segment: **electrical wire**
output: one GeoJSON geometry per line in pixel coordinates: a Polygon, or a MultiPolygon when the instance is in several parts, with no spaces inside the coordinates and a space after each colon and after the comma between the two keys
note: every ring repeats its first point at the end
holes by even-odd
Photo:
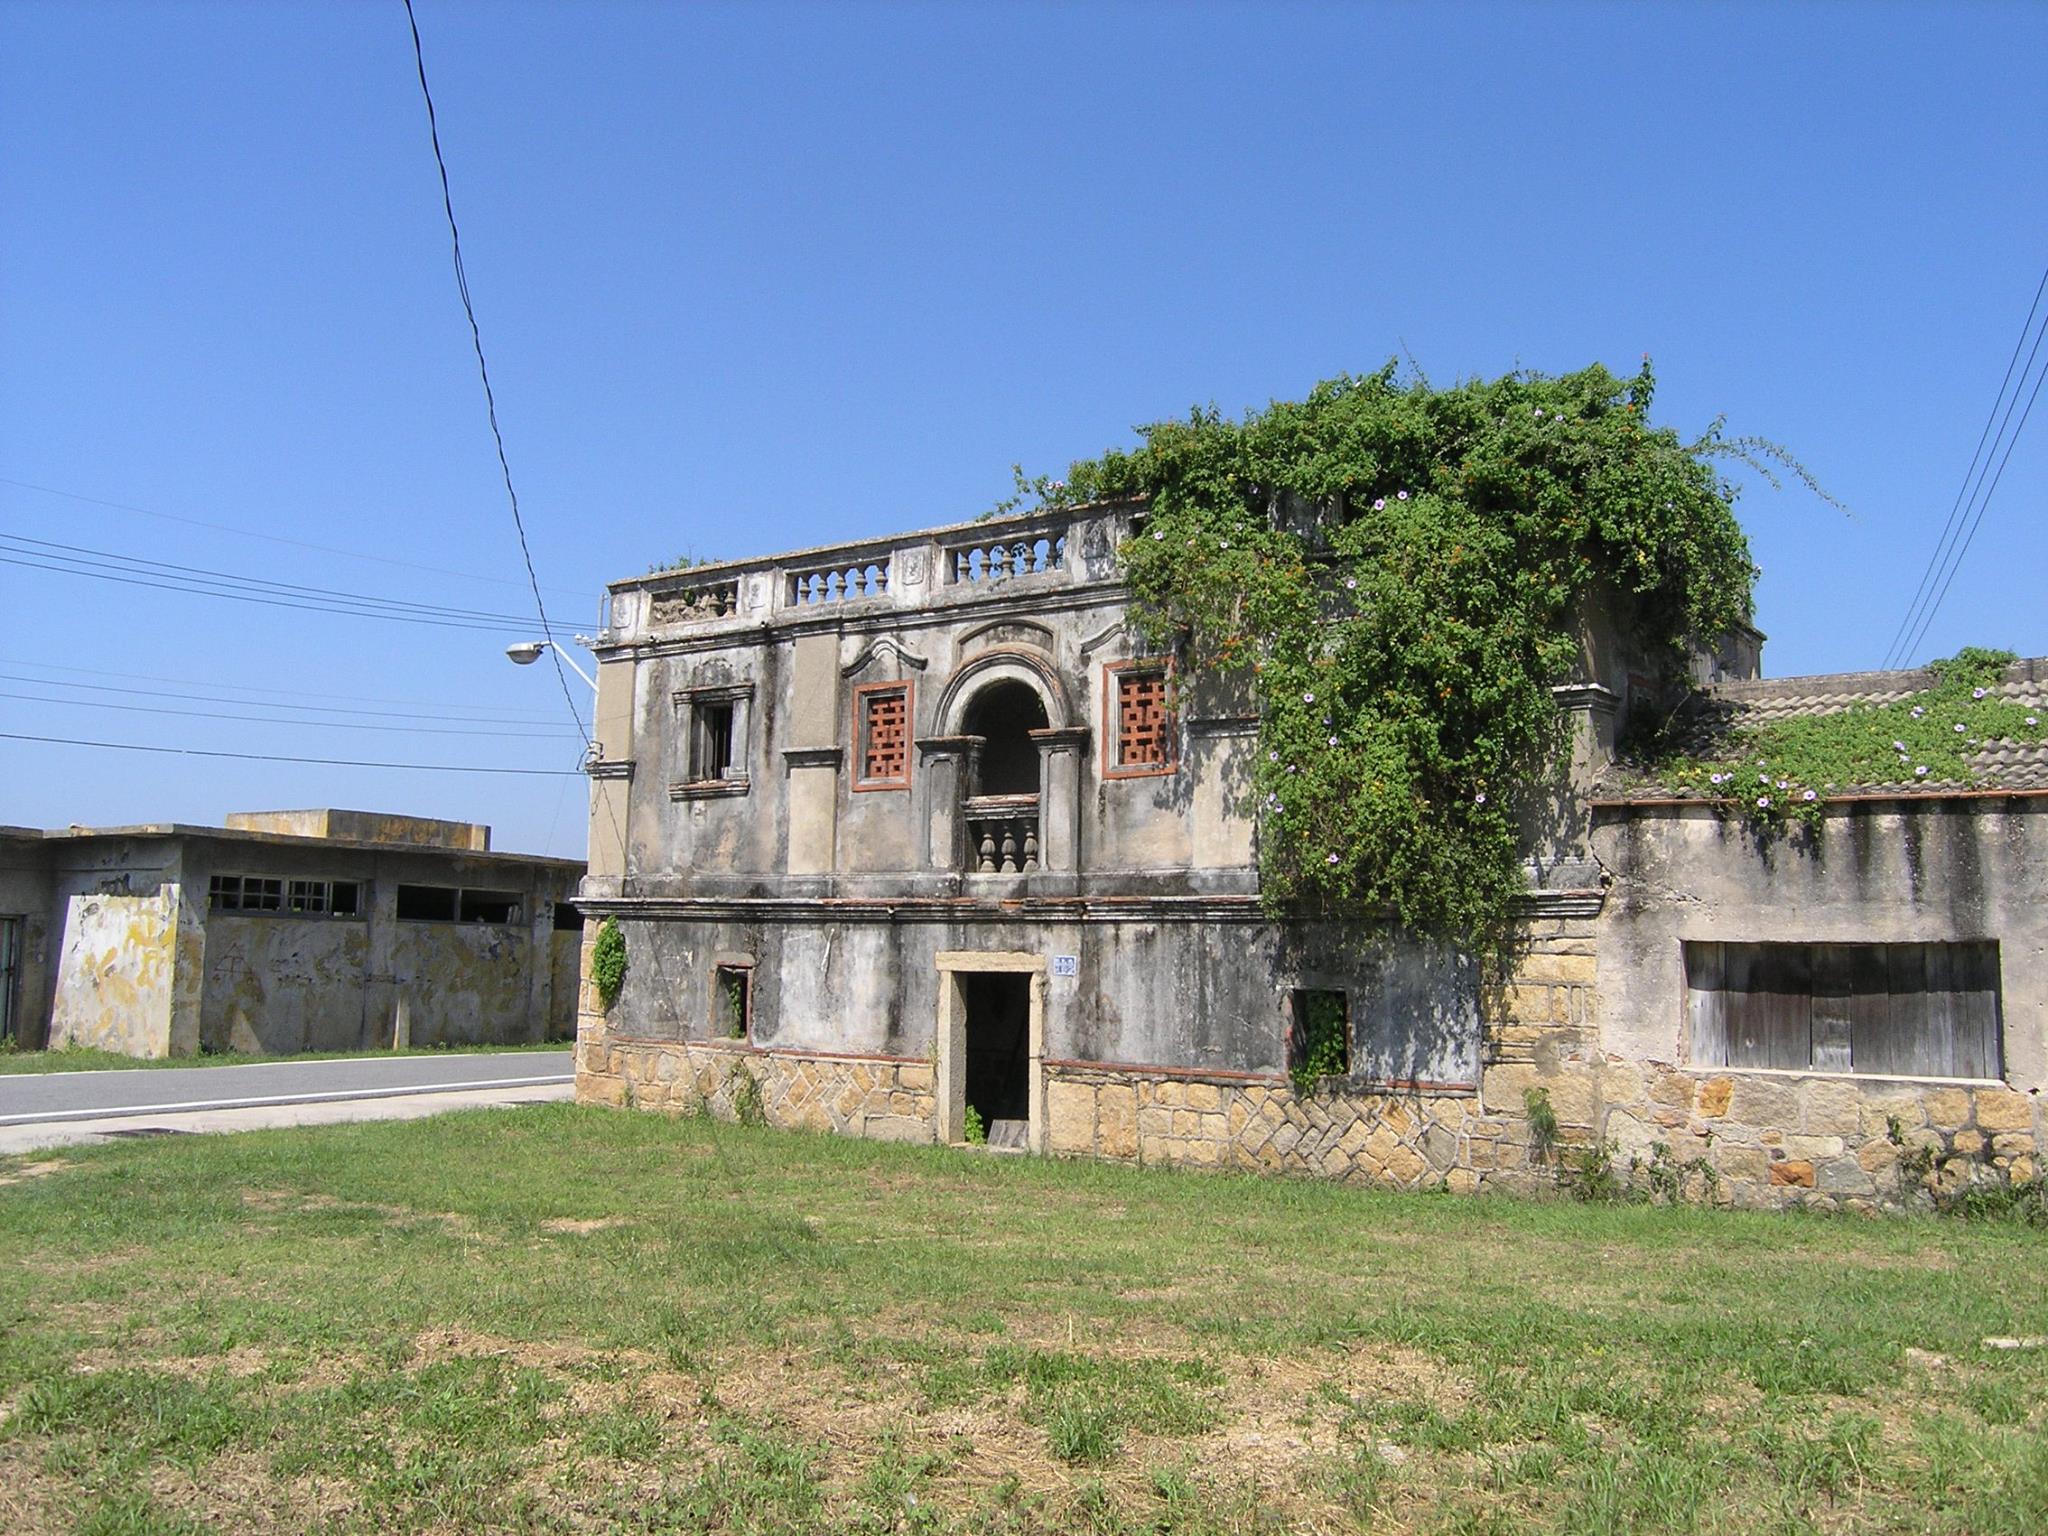
{"type": "Polygon", "coordinates": [[[322,613],[452,629],[503,634],[529,631],[532,621],[478,622],[339,606],[261,596],[251,592],[222,591],[188,583],[148,579],[23,558],[16,554],[0,554],[0,564],[131,586],[203,596],[305,612],[322,613]]]}
{"type": "Polygon", "coordinates": [[[478,730],[412,725],[392,725],[352,721],[316,720],[291,720],[272,715],[246,714],[131,704],[97,699],[56,699],[34,694],[0,691],[0,699],[18,700],[71,708],[86,708],[192,718],[228,720],[296,727],[310,727],[410,734],[429,734],[528,740],[575,741],[574,734],[558,728],[547,732],[527,731],[478,730]]]}
{"type": "MultiPolygon", "coordinates": [[[[1929,606],[1919,629],[1907,651],[1908,656],[1919,647],[1940,607],[1980,527],[2022,430],[2041,391],[2044,380],[2048,380],[2048,366],[2037,375],[2025,409],[2007,444],[1996,473],[1978,504],[1975,518],[1964,537],[1937,595],[1929,606]]],[[[2048,332],[2048,324],[2044,324],[2044,332],[2048,332]]]]}
{"type": "MultiPolygon", "coordinates": [[[[1979,458],[1989,467],[1985,449],[1988,439],[1995,454],[1998,440],[1991,437],[1993,422],[1998,419],[2001,403],[2006,406],[2006,417],[2010,420],[2011,404],[2006,401],[2006,392],[2043,297],[2048,291],[2048,266],[2044,271],[2019,333],[2013,352],[1940,537],[1916,588],[1916,592],[1883,659],[1882,666],[1904,665],[1919,641],[1905,642],[1905,637],[1912,631],[1926,595],[1931,591],[1956,531],[1968,515],[1965,509],[1974,476],[1980,483],[1979,458]]],[[[2035,348],[2040,347],[2040,334],[2036,334],[2035,348]]],[[[2024,370],[2021,375],[2021,388],[2025,380],[2024,370]]]]}
{"type": "Polygon", "coordinates": [[[479,773],[519,776],[581,776],[581,769],[544,769],[356,760],[279,754],[267,754],[65,738],[0,731],[0,739],[100,749],[249,761],[291,763],[428,772],[479,773]]]}
{"type": "MultiPolygon", "coordinates": [[[[190,702],[222,703],[252,708],[264,707],[264,701],[223,696],[44,679],[0,671],[0,680],[47,688],[66,688],[190,702]]],[[[457,723],[474,725],[497,724],[537,727],[547,722],[513,717],[477,716],[467,719],[442,713],[428,714],[400,711],[353,709],[331,706],[288,704],[269,707],[327,714],[361,715],[390,719],[421,720],[453,720],[457,723]]],[[[282,721],[286,723],[320,724],[316,721],[282,721]]],[[[257,716],[249,718],[265,719],[282,717],[257,716]]]]}
{"type": "MultiPolygon", "coordinates": [[[[501,430],[480,331],[469,288],[446,163],[439,138],[437,116],[429,84],[413,0],[404,0],[415,57],[416,70],[428,121],[431,145],[440,181],[458,292],[468,323],[493,438],[515,530],[543,634],[552,636],[541,587],[536,573],[501,430]]],[[[558,651],[550,645],[548,653],[569,711],[588,744],[590,739],[558,651]]]]}
{"type": "Polygon", "coordinates": [[[436,617],[507,621],[526,626],[532,622],[526,616],[380,596],[288,582],[56,542],[0,532],[0,545],[20,546],[13,553],[70,563],[91,569],[134,572],[176,580],[257,591],[307,600],[358,604],[381,610],[415,612],[436,617]]]}
{"type": "MultiPolygon", "coordinates": [[[[30,670],[96,677],[116,677],[186,686],[223,688],[240,692],[278,695],[294,698],[340,699],[363,703],[413,704],[431,706],[437,713],[418,718],[440,718],[450,711],[473,711],[480,708],[501,708],[518,715],[552,714],[552,710],[538,710],[515,706],[487,706],[447,703],[437,700],[313,692],[297,688],[285,689],[222,682],[216,679],[201,680],[132,672],[126,669],[117,671],[76,667],[0,656],[0,665],[26,668],[30,670]]],[[[383,713],[376,711],[343,711],[350,713],[383,713]]],[[[521,720],[508,720],[503,723],[528,723],[521,720]]],[[[254,702],[239,700],[219,700],[223,702],[254,702]]],[[[296,707],[310,709],[315,706],[301,705],[296,707]]]]}
{"type": "MultiPolygon", "coordinates": [[[[108,500],[0,475],[0,484],[93,506],[117,510],[176,523],[350,559],[429,573],[478,583],[507,586],[524,585],[516,581],[298,540],[245,528],[155,510],[130,503],[108,500]]],[[[568,595],[573,589],[552,586],[548,589],[568,595]]]]}

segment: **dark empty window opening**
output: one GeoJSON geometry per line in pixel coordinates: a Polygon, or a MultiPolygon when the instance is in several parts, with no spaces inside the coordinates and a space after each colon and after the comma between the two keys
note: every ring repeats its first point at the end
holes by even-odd
{"type": "Polygon", "coordinates": [[[1350,1014],[1347,994],[1341,990],[1296,989],[1292,992],[1288,1058],[1289,1072],[1298,1085],[1311,1084],[1324,1077],[1350,1075],[1350,1014]]]}
{"type": "Polygon", "coordinates": [[[554,905],[552,919],[554,931],[581,931],[585,925],[582,913],[573,904],[566,902],[558,902],[554,905]]]}
{"type": "Polygon", "coordinates": [[[1950,943],[1832,944],[1687,942],[1684,948],[1691,1026],[1690,1059],[1698,1065],[1895,1076],[1997,1079],[2002,1073],[1999,946],[1994,940],[1950,943]]]}
{"type": "Polygon", "coordinates": [[[1030,1110],[1029,1091],[1030,976],[1026,973],[972,972],[959,975],[965,1006],[966,1074],[965,1091],[966,1104],[977,1112],[992,1145],[1024,1145],[1030,1110]]]}
{"type": "Polygon", "coordinates": [[[713,995],[714,1027],[718,1037],[737,1040],[749,1038],[751,1029],[751,969],[743,966],[721,966],[715,968],[713,995]]]}
{"type": "Polygon", "coordinates": [[[446,887],[399,884],[396,889],[396,917],[401,920],[416,921],[455,921],[458,891],[454,888],[446,887]]]}
{"type": "Polygon", "coordinates": [[[1018,679],[993,683],[976,696],[965,717],[965,732],[983,738],[977,793],[981,795],[1037,794],[1040,789],[1039,750],[1028,732],[1048,727],[1048,719],[1042,699],[1034,688],[1018,679]]]}
{"type": "Polygon", "coordinates": [[[518,892],[464,889],[460,892],[459,921],[466,923],[511,924],[520,922],[521,900],[518,892]]]}
{"type": "Polygon", "coordinates": [[[694,727],[694,757],[691,767],[691,778],[699,781],[723,779],[734,776],[735,705],[730,701],[699,702],[693,707],[694,727]]]}

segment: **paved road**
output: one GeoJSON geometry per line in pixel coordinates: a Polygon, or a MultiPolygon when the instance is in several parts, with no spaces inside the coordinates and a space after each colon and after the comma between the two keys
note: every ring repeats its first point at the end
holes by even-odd
{"type": "Polygon", "coordinates": [[[233,1066],[0,1075],[0,1154],[147,1129],[195,1131],[366,1118],[404,1117],[475,1104],[566,1098],[573,1094],[573,1052],[566,1050],[498,1055],[436,1055],[294,1062],[289,1060],[233,1066]]]}

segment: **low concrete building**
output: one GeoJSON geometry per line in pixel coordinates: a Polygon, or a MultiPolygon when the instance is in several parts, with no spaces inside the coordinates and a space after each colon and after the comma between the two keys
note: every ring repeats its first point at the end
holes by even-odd
{"type": "MultiPolygon", "coordinates": [[[[894,1139],[960,1141],[972,1110],[994,1139],[1040,1151],[1467,1189],[1548,1179],[1558,1152],[1531,1090],[1565,1142],[1607,1147],[1742,1202],[1879,1201],[1896,1192],[1899,1155],[1919,1143],[1955,1177],[2031,1175],[2048,1036],[2046,772],[2023,752],[1987,765],[1996,793],[1902,784],[1839,800],[1809,844],[1760,843],[1708,804],[1622,790],[1611,778],[1618,723],[1651,680],[1620,624],[1590,612],[1578,671],[1556,690],[1577,743],[1557,782],[1531,798],[1521,951],[1506,976],[1375,922],[1277,921],[1262,909],[1246,781],[1259,723],[1246,699],[1185,678],[1130,625],[1115,554],[1143,507],[1081,507],[616,582],[601,661],[585,912],[619,922],[629,966],[610,1007],[586,989],[579,1031],[579,1096],[591,1102],[762,1113],[775,1123],[894,1139]],[[1304,1094],[1292,1082],[1312,1019],[1342,1018],[1345,1066],[1304,1094]]],[[[1837,679],[1755,683],[1761,637],[1745,633],[1696,663],[1696,678],[1737,708],[1846,708],[1837,679]]],[[[2004,686],[2037,699],[2043,673],[2026,664],[2004,686]]]]}
{"type": "Polygon", "coordinates": [[[488,827],[372,813],[323,810],[233,815],[225,828],[159,824],[112,828],[0,829],[0,1030],[27,1047],[91,1046],[145,1058],[224,1050],[273,1053],[438,1044],[511,1043],[570,1037],[574,1027],[580,915],[570,901],[584,866],[575,861],[490,852],[488,827]]]}

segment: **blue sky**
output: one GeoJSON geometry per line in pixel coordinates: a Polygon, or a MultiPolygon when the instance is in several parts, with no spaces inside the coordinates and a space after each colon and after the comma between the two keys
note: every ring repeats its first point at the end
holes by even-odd
{"type": "MultiPolygon", "coordinates": [[[[683,555],[738,556],[973,517],[1008,490],[1010,463],[1055,472],[1197,402],[1236,412],[1408,353],[1434,378],[1657,361],[1659,418],[1692,433],[1714,418],[1787,442],[1851,511],[1750,481],[1738,506],[1764,570],[1758,605],[1771,675],[1878,665],[1957,492],[2048,254],[2048,6],[482,5],[416,0],[499,410],[548,602],[568,628],[593,624],[601,583],[683,555]]],[[[324,588],[517,616],[528,603],[456,293],[402,5],[11,3],[0,23],[0,533],[324,588]]],[[[270,753],[563,770],[578,758],[554,680],[501,658],[512,632],[435,628],[235,603],[0,564],[0,695],[0,732],[270,753]]],[[[490,821],[499,847],[581,855],[582,779],[358,770],[119,753],[0,740],[0,823],[215,821],[229,809],[334,804],[490,821]]],[[[2020,440],[1978,539],[1915,660],[1973,643],[2048,654],[2048,419],[2020,440]]]]}

